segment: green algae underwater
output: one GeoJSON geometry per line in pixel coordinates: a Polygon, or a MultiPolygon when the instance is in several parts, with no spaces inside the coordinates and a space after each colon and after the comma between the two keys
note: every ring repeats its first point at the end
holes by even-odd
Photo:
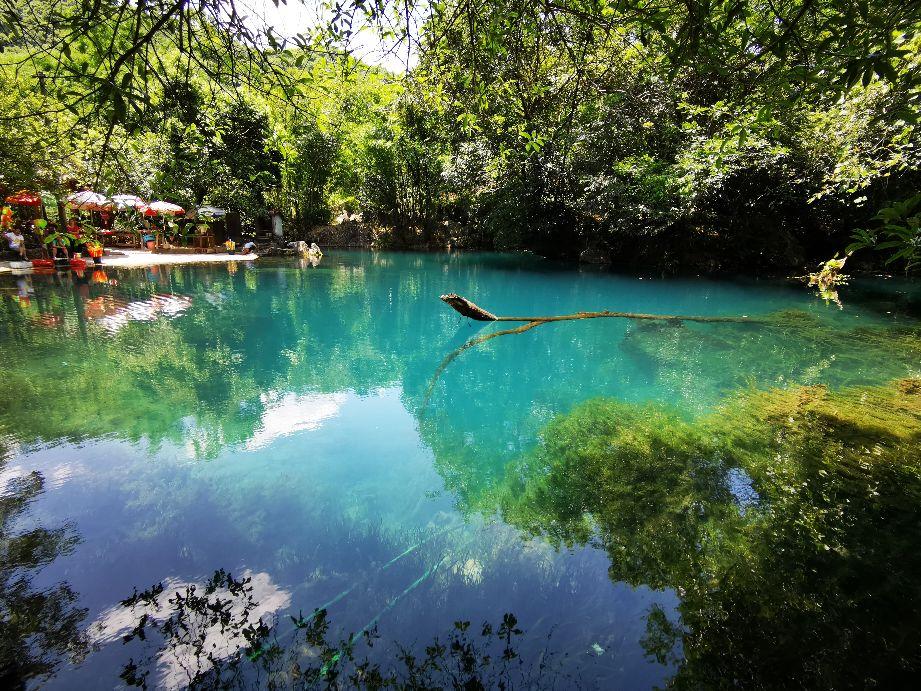
{"type": "Polygon", "coordinates": [[[397,646],[425,645],[460,620],[495,621],[513,611],[524,633],[519,650],[523,664],[538,665],[547,646],[555,650],[563,675],[589,687],[782,687],[903,686],[921,671],[921,456],[921,309],[914,284],[873,282],[844,295],[844,311],[785,285],[694,281],[649,281],[562,269],[519,257],[331,253],[316,270],[271,263],[235,271],[206,267],[111,272],[106,283],[35,277],[30,301],[5,290],[0,315],[0,356],[6,364],[0,402],[4,476],[33,478],[7,487],[12,503],[3,537],[54,535],[33,559],[2,557],[4,602],[31,602],[30,616],[2,635],[4,656],[37,662],[21,666],[29,682],[64,688],[117,679],[125,657],[117,642],[80,652],[78,641],[117,610],[119,600],[158,581],[204,582],[218,568],[261,575],[277,617],[329,603],[330,631],[357,632],[380,615],[376,661],[386,667],[397,646]],[[482,332],[445,308],[436,296],[456,289],[498,313],[562,313],[615,306],[629,311],[753,316],[759,323],[705,324],[616,320],[546,325],[470,348],[440,370],[444,357],[482,332]]]}
{"type": "Polygon", "coordinates": [[[883,387],[843,389],[833,393],[823,386],[741,392],[698,421],[687,422],[665,408],[594,400],[551,422],[537,451],[509,469],[507,496],[501,504],[502,519],[562,546],[592,543],[609,555],[611,580],[675,589],[680,595],[679,618],[671,619],[658,607],[649,613],[646,647],[655,658],[684,657],[672,685],[692,688],[720,686],[789,687],[903,686],[916,677],[921,659],[921,555],[921,379],[905,379],[883,387]]]}
{"type": "Polygon", "coordinates": [[[908,687],[921,671],[921,406],[921,330],[916,326],[858,327],[842,331],[801,310],[781,310],[760,317],[761,324],[714,329],[680,321],[641,322],[631,327],[620,346],[663,373],[683,407],[596,398],[552,419],[541,431],[538,446],[497,470],[494,483],[479,497],[482,483],[455,478],[458,493],[487,514],[495,509],[505,522],[563,549],[590,544],[609,555],[611,581],[677,591],[682,602],[671,616],[655,604],[648,613],[643,647],[649,657],[678,666],[666,685],[677,688],[908,687]],[[698,372],[716,354],[729,360],[714,376],[723,397],[713,410],[703,400],[687,372],[698,372]],[[885,378],[898,371],[915,375],[879,386],[851,385],[885,378]],[[775,347],[778,334],[789,345],[785,359],[775,347]],[[772,381],[785,388],[757,388],[752,381],[772,381]],[[837,387],[793,383],[833,380],[837,387]]]}

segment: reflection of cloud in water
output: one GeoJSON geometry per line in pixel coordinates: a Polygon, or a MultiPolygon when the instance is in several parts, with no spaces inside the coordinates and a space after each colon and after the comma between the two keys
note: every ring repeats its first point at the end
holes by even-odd
{"type": "Polygon", "coordinates": [[[78,477],[88,475],[88,469],[83,463],[77,461],[73,462],[65,462],[49,468],[46,472],[47,488],[58,487],[71,480],[78,477]]]}
{"type": "MultiPolygon", "coordinates": [[[[231,610],[234,618],[245,619],[246,625],[255,624],[264,617],[268,617],[291,606],[291,595],[289,591],[279,588],[265,572],[253,573],[247,569],[241,574],[241,578],[251,578],[252,596],[257,605],[250,611],[246,613],[240,599],[231,597],[227,591],[217,590],[216,595],[233,603],[231,610]]],[[[166,620],[172,612],[168,607],[157,608],[141,604],[129,608],[118,604],[102,612],[90,628],[90,633],[95,644],[107,644],[116,642],[131,631],[143,615],[147,614],[159,624],[166,620]]],[[[204,662],[203,658],[197,657],[191,646],[164,649],[157,658],[158,676],[156,683],[157,688],[183,688],[189,683],[185,668],[193,666],[192,661],[204,662]]],[[[207,632],[204,649],[218,659],[227,658],[241,647],[241,641],[230,637],[235,634],[230,629],[222,633],[220,624],[216,623],[207,632]]],[[[164,591],[159,601],[164,604],[179,594],[184,595],[188,586],[195,585],[197,590],[204,592],[206,584],[185,582],[177,579],[168,579],[164,584],[164,591]]]]}
{"type": "Polygon", "coordinates": [[[22,465],[8,465],[0,468],[0,488],[4,487],[11,481],[18,478],[26,476],[28,472],[22,465]]]}
{"type": "Polygon", "coordinates": [[[192,305],[192,298],[187,296],[171,294],[156,294],[146,300],[141,300],[125,302],[109,296],[94,299],[100,304],[89,301],[86,315],[96,319],[98,323],[110,332],[116,332],[130,321],[152,321],[157,318],[163,316],[172,318],[181,315],[192,305]]]}
{"type": "Polygon", "coordinates": [[[248,451],[265,447],[280,437],[303,431],[317,430],[323,422],[337,415],[347,396],[343,393],[320,395],[299,395],[288,393],[281,396],[269,393],[261,396],[265,409],[262,418],[262,424],[245,446],[248,451]]]}
{"type": "MultiPolygon", "coordinates": [[[[75,462],[64,462],[57,464],[43,464],[41,472],[45,480],[44,490],[55,488],[76,477],[86,475],[88,471],[87,467],[78,461],[75,462]]],[[[12,480],[25,477],[32,471],[26,467],[18,464],[5,466],[0,471],[0,488],[4,487],[12,480]]]]}

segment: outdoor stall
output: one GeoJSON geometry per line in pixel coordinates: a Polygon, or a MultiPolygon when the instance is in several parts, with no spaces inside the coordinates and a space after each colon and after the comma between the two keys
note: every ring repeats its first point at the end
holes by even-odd
{"type": "Polygon", "coordinates": [[[110,211],[114,203],[104,195],[90,190],[84,190],[72,194],[67,197],[67,205],[75,213],[71,218],[66,227],[70,242],[74,245],[75,250],[85,250],[90,257],[97,261],[101,260],[104,252],[103,239],[111,227],[110,211]],[[88,213],[88,218],[81,223],[80,212],[88,213]]]}
{"type": "Polygon", "coordinates": [[[45,218],[44,205],[42,197],[39,193],[21,190],[14,194],[7,196],[4,201],[4,205],[0,213],[0,223],[5,229],[16,223],[20,224],[20,229],[24,231],[32,229],[25,226],[40,218],[45,218]]]}
{"type": "Polygon", "coordinates": [[[134,212],[140,212],[146,204],[145,200],[136,195],[128,194],[116,194],[111,197],[115,216],[112,228],[106,238],[106,245],[114,247],[132,247],[143,246],[139,222],[134,212]]]}
{"type": "Polygon", "coordinates": [[[207,250],[213,250],[217,245],[215,229],[215,225],[219,223],[223,227],[223,220],[227,213],[226,210],[211,206],[205,206],[199,208],[195,213],[195,231],[191,236],[191,246],[198,249],[207,250]]]}
{"type": "Polygon", "coordinates": [[[9,242],[4,236],[8,233],[13,232],[22,234],[26,248],[31,244],[29,240],[34,238],[43,249],[44,232],[47,224],[42,196],[38,193],[25,190],[21,190],[4,198],[4,204],[0,210],[0,232],[4,237],[0,242],[0,249],[4,255],[16,253],[10,251],[9,242]]]}
{"type": "Polygon", "coordinates": [[[178,205],[164,201],[156,201],[137,207],[144,216],[160,220],[163,227],[157,227],[154,233],[154,248],[158,250],[162,248],[172,248],[178,239],[181,244],[181,231],[175,221],[176,217],[185,215],[185,209],[178,205]]]}

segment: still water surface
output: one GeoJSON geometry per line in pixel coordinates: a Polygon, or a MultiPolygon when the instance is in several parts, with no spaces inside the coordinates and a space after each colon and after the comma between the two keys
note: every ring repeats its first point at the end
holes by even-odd
{"type": "MultiPolygon", "coordinates": [[[[670,280],[566,269],[525,256],[331,252],[318,267],[262,260],[251,265],[179,266],[1,280],[0,349],[5,380],[0,400],[0,471],[5,486],[4,536],[30,535],[30,546],[18,556],[5,547],[2,581],[7,608],[29,610],[39,623],[5,631],[4,654],[19,656],[19,675],[52,688],[113,688],[131,650],[119,640],[131,626],[118,601],[155,583],[201,583],[218,568],[250,576],[262,611],[280,618],[325,605],[337,637],[377,624],[377,658],[385,661],[397,645],[423,646],[461,620],[494,621],[513,611],[523,632],[517,649],[529,667],[549,651],[560,677],[589,687],[647,688],[663,684],[724,641],[700,642],[708,628],[681,608],[689,582],[711,567],[671,554],[729,533],[725,526],[677,543],[674,521],[657,524],[655,510],[688,490],[657,467],[656,445],[648,447],[647,474],[633,475],[624,499],[646,508],[626,519],[622,503],[588,506],[593,477],[571,485],[551,479],[556,458],[528,461],[548,423],[601,396],[639,425],[653,414],[640,404],[659,404],[672,425],[691,425],[740,391],[822,384],[834,391],[920,376],[919,350],[903,347],[918,337],[921,297],[917,284],[895,279],[860,279],[845,292],[843,310],[817,299],[801,286],[781,281],[670,280]],[[498,314],[546,315],[601,309],[670,314],[771,316],[772,325],[662,324],[606,319],[558,323],[490,340],[446,361],[467,340],[499,329],[464,320],[437,299],[456,291],[498,314]],[[72,637],[83,631],[94,650],[73,658],[72,637]]],[[[867,579],[892,572],[892,553],[851,556],[866,568],[836,582],[807,558],[795,558],[792,571],[812,568],[835,585],[829,601],[797,590],[795,577],[782,597],[752,591],[750,601],[715,607],[726,618],[782,600],[822,618],[828,602],[859,601],[867,579]]],[[[726,495],[699,492],[680,509],[682,515],[730,517],[734,527],[761,501],[759,484],[742,468],[729,468],[716,480],[726,495]]],[[[817,656],[832,664],[849,649],[839,638],[874,641],[883,612],[860,623],[861,631],[842,631],[839,617],[809,631],[817,656]]],[[[917,504],[884,495],[878,502],[906,546],[919,536],[917,504]]],[[[732,667],[771,653],[779,643],[741,631],[732,667]]],[[[899,628],[918,627],[918,572],[893,586],[909,603],[899,628]]],[[[182,672],[161,659],[150,680],[179,685],[182,672]]],[[[893,642],[893,653],[909,671],[918,661],[893,642]]],[[[745,683],[746,671],[714,668],[745,683]]],[[[698,467],[679,476],[703,477],[698,467]]]]}

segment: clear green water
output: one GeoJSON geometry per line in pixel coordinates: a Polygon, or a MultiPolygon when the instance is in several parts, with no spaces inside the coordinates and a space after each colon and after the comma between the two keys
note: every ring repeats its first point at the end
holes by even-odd
{"type": "MultiPolygon", "coordinates": [[[[217,568],[252,574],[265,611],[285,615],[326,605],[334,630],[348,634],[375,622],[382,639],[373,653],[383,661],[396,644],[423,646],[459,620],[483,621],[514,612],[524,633],[518,650],[528,666],[550,648],[558,669],[589,687],[643,688],[667,684],[684,666],[705,670],[695,636],[711,629],[690,615],[687,582],[699,583],[709,564],[684,564],[675,554],[752,529],[744,520],[770,488],[751,468],[704,469],[703,452],[684,457],[659,443],[632,454],[647,464],[620,488],[600,468],[567,461],[569,442],[535,455],[541,433],[558,416],[572,414],[578,429],[583,402],[603,396],[615,406],[577,433],[587,437],[618,415],[635,426],[656,417],[640,404],[665,405],[675,430],[690,429],[741,390],[822,384],[835,391],[921,376],[918,345],[921,291],[916,283],[866,278],[847,288],[842,310],[785,281],[668,280],[566,269],[528,257],[331,252],[318,267],[261,260],[251,266],[190,266],[16,279],[1,276],[0,349],[4,380],[0,400],[0,469],[5,485],[1,587],[5,609],[30,613],[1,634],[4,656],[19,656],[21,675],[54,687],[112,688],[128,655],[118,601],[155,582],[200,583],[217,568]],[[498,314],[556,314],[596,309],[677,314],[768,316],[770,324],[667,324],[610,319],[558,323],[491,340],[444,361],[470,338],[498,329],[461,318],[437,299],[445,291],[465,295],[498,314]],[[680,513],[721,517],[685,541],[682,524],[660,520],[655,507],[683,502],[680,513]],[[67,642],[82,630],[99,648],[74,662],[67,642]],[[687,635],[663,644],[676,627],[687,635]]],[[[900,540],[893,553],[842,555],[842,564],[872,566],[845,580],[826,574],[836,591],[821,603],[859,601],[871,578],[891,572],[893,556],[920,536],[913,474],[901,495],[883,497],[861,509],[886,515],[900,540]]],[[[791,581],[720,605],[726,618],[782,603],[815,603],[791,581]]],[[[845,653],[834,640],[872,634],[880,619],[871,615],[858,632],[842,631],[839,618],[808,633],[826,660],[845,653]]],[[[764,656],[797,631],[743,631],[733,667],[764,656]]],[[[824,571],[830,565],[778,558],[778,569],[824,571]]],[[[908,576],[894,587],[913,608],[919,583],[908,576]]],[[[921,614],[909,608],[900,626],[921,628],[921,614]]],[[[751,671],[717,668],[717,676],[742,679],[751,671]]],[[[725,573],[713,571],[712,590],[724,588],[725,573]]],[[[154,677],[174,681],[167,664],[154,677]]],[[[547,432],[565,440],[565,426],[547,432]]]]}

